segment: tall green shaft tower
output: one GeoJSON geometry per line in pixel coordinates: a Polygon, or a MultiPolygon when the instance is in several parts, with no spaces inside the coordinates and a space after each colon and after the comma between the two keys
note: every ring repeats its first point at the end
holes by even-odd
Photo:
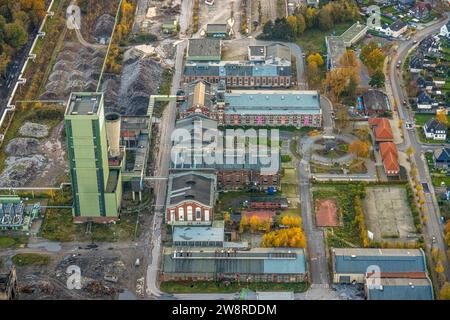
{"type": "Polygon", "coordinates": [[[121,169],[120,164],[113,167],[109,165],[108,143],[102,93],[72,93],[69,100],[65,115],[65,124],[69,164],[73,195],[73,213],[75,222],[84,222],[88,221],[101,222],[108,222],[118,219],[122,192],[121,169]]]}

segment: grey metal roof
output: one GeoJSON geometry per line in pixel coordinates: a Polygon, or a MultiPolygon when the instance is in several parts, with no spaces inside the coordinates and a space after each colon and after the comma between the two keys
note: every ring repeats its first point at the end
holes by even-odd
{"type": "Polygon", "coordinates": [[[227,24],[207,24],[206,31],[208,33],[225,33],[228,31],[227,24]]]}
{"type": "Polygon", "coordinates": [[[369,266],[375,265],[379,267],[381,272],[426,272],[426,267],[423,252],[419,249],[369,249],[335,248],[332,250],[334,259],[334,269],[336,273],[361,274],[365,274],[369,266]]]}
{"type": "Polygon", "coordinates": [[[320,94],[316,91],[296,91],[292,90],[286,91],[273,91],[269,90],[259,91],[240,90],[225,94],[225,101],[226,105],[225,110],[226,114],[268,114],[321,114],[320,99],[320,94]]]}
{"type": "Polygon", "coordinates": [[[188,50],[188,57],[198,57],[221,56],[221,41],[217,39],[209,38],[202,38],[200,39],[189,39],[188,50]]]}
{"type": "Polygon", "coordinates": [[[381,287],[373,288],[368,288],[368,292],[367,296],[368,300],[433,300],[434,298],[433,289],[429,280],[430,279],[420,279],[398,278],[381,278],[381,287]]]}
{"type": "Polygon", "coordinates": [[[194,249],[184,250],[183,253],[172,248],[164,248],[163,266],[162,268],[164,273],[204,273],[213,274],[217,273],[232,274],[237,274],[241,273],[248,274],[302,274],[306,273],[306,269],[305,258],[303,249],[273,248],[254,248],[247,251],[237,251],[230,249],[194,249]]]}
{"type": "Polygon", "coordinates": [[[291,51],[289,47],[285,45],[277,43],[269,45],[266,48],[266,56],[268,59],[271,58],[277,58],[281,60],[284,60],[291,61],[291,51]]]}
{"type": "Polygon", "coordinates": [[[249,46],[249,49],[250,55],[255,56],[266,56],[266,46],[260,45],[256,45],[252,46],[249,46]]]}
{"type": "Polygon", "coordinates": [[[184,241],[189,242],[197,241],[202,242],[224,242],[224,227],[211,227],[195,226],[190,227],[175,227],[173,234],[173,242],[180,242],[184,241]]]}
{"type": "Polygon", "coordinates": [[[177,205],[185,201],[196,201],[207,206],[214,206],[216,175],[191,171],[179,173],[169,175],[169,182],[167,198],[167,206],[177,205]]]}

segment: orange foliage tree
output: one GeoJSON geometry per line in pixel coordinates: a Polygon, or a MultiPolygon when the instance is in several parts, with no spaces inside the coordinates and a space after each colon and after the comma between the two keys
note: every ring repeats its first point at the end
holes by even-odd
{"type": "Polygon", "coordinates": [[[270,232],[263,235],[262,244],[263,247],[281,247],[302,248],[306,248],[306,238],[304,233],[301,227],[291,227],[293,228],[282,229],[270,232]]]}

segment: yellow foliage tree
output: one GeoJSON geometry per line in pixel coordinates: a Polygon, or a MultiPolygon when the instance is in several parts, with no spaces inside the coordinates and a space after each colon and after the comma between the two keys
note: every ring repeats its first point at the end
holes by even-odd
{"type": "Polygon", "coordinates": [[[448,125],[448,119],[445,110],[438,110],[436,113],[436,120],[443,124],[448,125]]]}
{"type": "Polygon", "coordinates": [[[281,224],[285,226],[292,227],[301,227],[302,221],[301,217],[295,216],[286,215],[281,218],[281,224]]]}
{"type": "Polygon", "coordinates": [[[367,143],[363,141],[359,140],[355,140],[350,144],[349,149],[350,152],[355,154],[358,156],[356,157],[361,157],[365,158],[368,157],[369,153],[369,147],[367,143]]]}
{"type": "Polygon", "coordinates": [[[441,300],[450,300],[450,284],[449,282],[445,282],[445,283],[442,287],[439,293],[438,298],[441,300]]]}
{"type": "Polygon", "coordinates": [[[260,218],[254,215],[249,219],[249,223],[250,229],[253,233],[254,232],[258,231],[261,225],[261,221],[260,218]]]}
{"type": "Polygon", "coordinates": [[[248,225],[249,222],[248,219],[247,215],[244,214],[241,218],[240,224],[239,227],[239,233],[243,233],[248,225]]]}
{"type": "Polygon", "coordinates": [[[270,232],[263,235],[262,244],[263,247],[283,247],[302,248],[306,247],[306,238],[302,228],[298,227],[294,227],[292,228],[282,229],[270,232]]]}

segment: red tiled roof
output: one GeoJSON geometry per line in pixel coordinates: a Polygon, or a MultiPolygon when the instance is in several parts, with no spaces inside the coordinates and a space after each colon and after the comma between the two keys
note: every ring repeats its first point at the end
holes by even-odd
{"type": "Polygon", "coordinates": [[[373,127],[375,138],[376,141],[380,141],[393,140],[393,135],[391,126],[389,120],[386,118],[372,118],[370,119],[369,120],[369,124],[372,128],[373,127]]]}
{"type": "Polygon", "coordinates": [[[386,173],[390,172],[391,173],[398,173],[400,169],[400,168],[397,157],[391,152],[388,152],[383,158],[383,162],[386,173]]]}
{"type": "Polygon", "coordinates": [[[392,153],[397,158],[398,158],[398,154],[396,146],[393,142],[383,142],[379,144],[381,157],[384,158],[386,157],[388,153],[392,153]]]}

